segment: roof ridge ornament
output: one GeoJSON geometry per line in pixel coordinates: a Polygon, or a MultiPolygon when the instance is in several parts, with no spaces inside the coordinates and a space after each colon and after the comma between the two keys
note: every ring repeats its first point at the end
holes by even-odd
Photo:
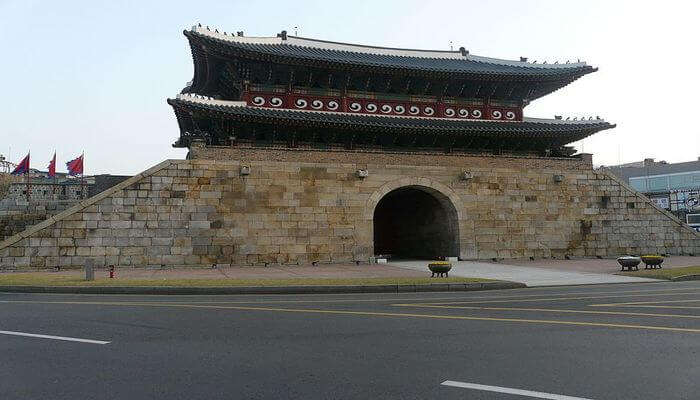
{"type": "Polygon", "coordinates": [[[288,40],[287,39],[287,32],[286,30],[282,30],[281,32],[277,34],[277,37],[281,38],[284,41],[288,40]]]}

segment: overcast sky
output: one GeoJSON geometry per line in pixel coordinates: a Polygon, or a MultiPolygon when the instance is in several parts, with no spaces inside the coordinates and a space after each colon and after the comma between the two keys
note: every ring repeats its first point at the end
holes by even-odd
{"type": "Polygon", "coordinates": [[[44,169],[55,149],[58,154],[58,170],[65,171],[65,162],[85,151],[86,173],[135,174],[167,158],[184,158],[186,151],[170,147],[179,135],[175,118],[165,99],[176,95],[192,77],[192,63],[188,44],[182,32],[198,22],[230,32],[244,30],[246,35],[271,36],[284,29],[292,33],[297,25],[301,36],[378,46],[438,49],[466,47],[472,54],[513,59],[523,56],[540,61],[583,60],[601,69],[526,107],[525,116],[538,117],[598,115],[619,125],[616,129],[602,132],[575,145],[581,150],[594,153],[595,165],[609,165],[652,157],[672,162],[696,160],[700,153],[700,129],[695,121],[700,111],[697,96],[700,92],[698,42],[700,30],[697,18],[700,7],[689,1],[454,1],[283,1],[68,1],[0,0],[0,33],[2,93],[0,97],[0,152],[17,162],[31,149],[32,167],[44,169]]]}

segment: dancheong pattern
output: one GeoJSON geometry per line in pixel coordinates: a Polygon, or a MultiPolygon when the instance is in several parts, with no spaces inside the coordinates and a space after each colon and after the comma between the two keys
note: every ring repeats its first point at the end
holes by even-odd
{"type": "Polygon", "coordinates": [[[370,114],[392,116],[453,118],[460,119],[485,120],[522,121],[522,110],[514,107],[477,106],[473,105],[444,103],[440,101],[407,101],[326,96],[306,95],[291,93],[277,93],[247,92],[244,97],[250,106],[310,111],[343,112],[358,114],[370,114]]]}

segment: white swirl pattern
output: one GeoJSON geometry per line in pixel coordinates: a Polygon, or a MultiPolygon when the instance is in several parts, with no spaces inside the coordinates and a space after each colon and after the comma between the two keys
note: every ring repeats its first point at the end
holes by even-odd
{"type": "Polygon", "coordinates": [[[303,99],[300,98],[295,101],[295,106],[298,108],[304,109],[305,108],[308,106],[308,102],[304,99],[303,99]]]}
{"type": "MultiPolygon", "coordinates": [[[[400,115],[407,114],[415,116],[422,115],[430,117],[435,115],[436,112],[434,107],[426,105],[409,105],[385,103],[379,105],[370,102],[363,104],[359,102],[351,102],[348,107],[349,111],[358,113],[364,111],[368,113],[375,113],[379,111],[383,114],[391,114],[400,115]]],[[[337,100],[329,100],[326,102],[322,99],[312,99],[296,98],[293,103],[296,108],[301,109],[305,109],[309,106],[315,110],[322,110],[337,111],[340,107],[340,102],[337,100]]],[[[447,107],[443,110],[442,115],[447,118],[454,118],[452,117],[480,119],[483,115],[481,110],[477,109],[470,110],[466,108],[459,108],[447,107]]],[[[265,106],[265,104],[272,107],[278,108],[283,106],[284,102],[283,98],[279,97],[271,97],[256,95],[251,100],[252,105],[257,106],[265,106]]],[[[497,120],[505,119],[508,120],[516,120],[517,114],[515,110],[490,110],[490,119],[497,120]]]]}

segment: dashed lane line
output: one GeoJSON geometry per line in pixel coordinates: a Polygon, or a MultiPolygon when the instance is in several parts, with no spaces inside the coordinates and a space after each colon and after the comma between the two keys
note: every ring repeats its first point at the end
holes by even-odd
{"type": "Polygon", "coordinates": [[[89,339],[69,337],[57,336],[40,334],[26,333],[27,332],[8,331],[0,330],[0,334],[5,335],[18,336],[34,338],[47,339],[63,341],[78,342],[84,343],[105,345],[110,343],[110,341],[105,341],[89,339]]]}
{"type": "Polygon", "coordinates": [[[441,385],[446,386],[468,389],[502,393],[541,399],[556,400],[592,400],[585,398],[556,394],[527,390],[495,386],[472,383],[453,381],[447,381],[441,382],[441,385]]]}

